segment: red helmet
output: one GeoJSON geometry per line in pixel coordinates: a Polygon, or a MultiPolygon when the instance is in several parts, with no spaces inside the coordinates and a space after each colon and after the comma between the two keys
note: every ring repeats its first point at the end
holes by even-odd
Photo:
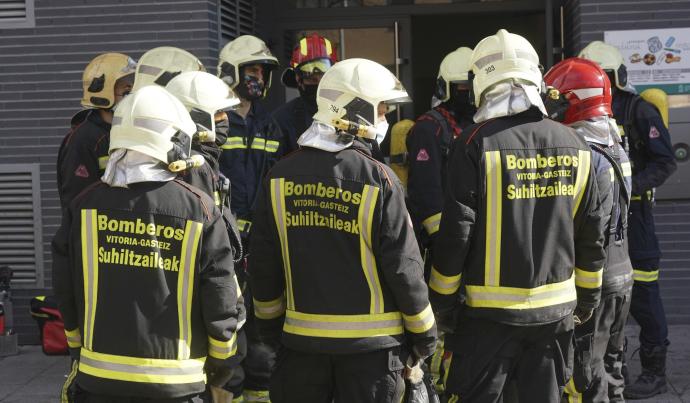
{"type": "Polygon", "coordinates": [[[297,74],[304,74],[323,73],[337,62],[337,56],[331,41],[315,33],[301,38],[293,50],[289,67],[284,73],[282,79],[283,83],[290,88],[298,86],[293,75],[297,74]]]}
{"type": "Polygon", "coordinates": [[[610,82],[606,74],[597,63],[581,58],[569,58],[558,63],[549,70],[544,77],[546,84],[555,88],[568,100],[569,106],[565,114],[564,124],[569,124],[579,121],[602,116],[612,116],[611,103],[612,98],[610,82]]]}

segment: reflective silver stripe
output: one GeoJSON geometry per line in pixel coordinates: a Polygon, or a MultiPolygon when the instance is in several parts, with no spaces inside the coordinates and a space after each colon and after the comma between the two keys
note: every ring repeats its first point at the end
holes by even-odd
{"type": "Polygon", "coordinates": [[[338,90],[328,89],[324,89],[319,90],[319,95],[322,97],[327,99],[331,101],[336,101],[339,96],[343,94],[343,92],[338,90]]]}
{"type": "Polygon", "coordinates": [[[284,178],[271,179],[270,185],[271,187],[271,197],[274,217],[278,231],[281,247],[286,284],[287,304],[287,309],[294,309],[294,301],[292,289],[292,283],[290,261],[286,222],[287,218],[285,213],[284,178]]]}
{"type": "Polygon", "coordinates": [[[163,121],[155,119],[151,119],[142,117],[138,117],[134,118],[133,125],[135,126],[153,131],[157,133],[162,134],[167,130],[173,126],[168,122],[163,121]]]}
{"type": "Polygon", "coordinates": [[[449,295],[455,293],[459,289],[461,282],[461,273],[453,276],[445,276],[438,272],[436,268],[432,265],[429,281],[429,288],[438,293],[444,295],[449,295]]]}
{"type": "Polygon", "coordinates": [[[485,250],[485,285],[490,286],[498,286],[500,281],[501,247],[502,207],[502,175],[501,156],[499,151],[487,151],[485,154],[485,159],[487,190],[486,202],[487,206],[485,250]]]}
{"type": "Polygon", "coordinates": [[[222,359],[226,359],[232,356],[236,353],[237,347],[237,336],[234,332],[231,339],[227,341],[222,341],[209,337],[208,342],[208,351],[210,356],[215,358],[222,359]]]}
{"type": "Polygon", "coordinates": [[[283,330],[287,333],[320,338],[350,338],[377,337],[404,333],[401,312],[391,312],[379,314],[349,315],[333,315],[311,314],[287,310],[283,330]]]}
{"type": "Polygon", "coordinates": [[[467,296],[467,305],[473,307],[511,309],[521,310],[541,308],[565,303],[569,303],[576,300],[577,296],[575,288],[575,278],[573,274],[571,278],[562,282],[549,284],[533,288],[523,288],[492,286],[466,286],[467,296]]]}
{"type": "Polygon", "coordinates": [[[408,315],[402,314],[405,328],[409,331],[415,333],[423,333],[427,331],[433,327],[435,320],[433,312],[430,303],[419,313],[415,315],[408,315]]]}
{"type": "Polygon", "coordinates": [[[99,369],[137,374],[175,375],[191,375],[199,373],[199,369],[194,367],[154,367],[107,362],[93,359],[82,355],[79,362],[99,369]]]}
{"type": "Polygon", "coordinates": [[[439,230],[442,214],[443,213],[438,213],[433,215],[426,218],[422,223],[423,226],[428,234],[431,235],[435,234],[439,230]]]}
{"type": "Polygon", "coordinates": [[[84,309],[84,346],[89,349],[92,347],[95,316],[95,312],[97,304],[98,273],[98,263],[96,253],[98,248],[97,227],[97,210],[93,209],[83,209],[81,212],[81,235],[82,257],[82,267],[84,279],[84,299],[85,304],[84,309]]]}
{"type": "Polygon", "coordinates": [[[178,305],[179,334],[178,359],[187,359],[190,357],[192,336],[191,321],[191,310],[194,281],[195,264],[197,252],[197,248],[203,224],[196,222],[187,219],[182,245],[182,251],[180,261],[180,265],[181,273],[178,273],[177,299],[178,305]]]}
{"type": "Polygon", "coordinates": [[[383,294],[381,288],[376,262],[373,252],[372,239],[372,229],[373,217],[379,190],[379,188],[368,185],[364,185],[362,193],[362,199],[359,207],[358,218],[360,225],[360,255],[362,267],[370,290],[370,313],[374,314],[383,313],[383,294]]]}
{"type": "Polygon", "coordinates": [[[140,65],[138,69],[138,73],[143,74],[155,76],[159,74],[162,70],[163,69],[154,66],[148,65],[140,65]]]}
{"type": "Polygon", "coordinates": [[[623,170],[623,175],[627,177],[627,176],[631,176],[631,163],[629,162],[624,162],[621,164],[622,172],[623,170]]]}
{"type": "Polygon", "coordinates": [[[503,54],[501,53],[494,53],[496,54],[491,54],[483,57],[479,59],[474,63],[477,68],[480,69],[489,64],[490,63],[494,62],[503,58],[503,54]]]}

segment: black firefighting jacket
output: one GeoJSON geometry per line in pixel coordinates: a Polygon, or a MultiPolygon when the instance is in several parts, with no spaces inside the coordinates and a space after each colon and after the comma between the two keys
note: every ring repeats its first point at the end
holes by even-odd
{"type": "Polygon", "coordinates": [[[130,184],[128,188],[111,187],[99,182],[89,187],[76,197],[64,215],[62,224],[53,241],[53,284],[65,325],[69,347],[81,349],[77,381],[82,388],[93,393],[158,398],[186,396],[204,391],[204,364],[222,366],[236,351],[237,302],[238,288],[232,267],[232,253],[225,224],[211,198],[180,180],[167,182],[149,182],[130,184]]]}
{"type": "Polygon", "coordinates": [[[416,121],[406,141],[409,168],[408,185],[409,205],[413,222],[419,234],[423,230],[425,235],[419,237],[423,246],[430,246],[430,238],[438,232],[444,199],[443,195],[445,186],[446,166],[452,141],[462,133],[462,129],[473,122],[463,119],[458,122],[453,114],[441,105],[420,116],[416,121]]]}
{"type": "Polygon", "coordinates": [[[622,146],[618,144],[608,146],[593,142],[589,142],[592,152],[592,163],[597,180],[597,186],[603,212],[606,218],[604,246],[606,253],[606,261],[604,265],[602,288],[602,295],[620,291],[631,286],[633,279],[633,270],[628,253],[628,242],[627,238],[628,216],[631,193],[631,167],[627,156],[622,146]]]}
{"type": "Polygon", "coordinates": [[[221,173],[231,181],[231,207],[238,220],[239,227],[243,237],[247,239],[251,226],[252,212],[260,184],[263,177],[280,155],[282,149],[279,139],[268,137],[265,130],[268,118],[268,114],[257,102],[253,102],[247,115],[244,119],[234,111],[227,111],[229,122],[229,130],[225,144],[221,146],[222,152],[219,160],[221,173]]]}
{"type": "Polygon", "coordinates": [[[304,147],[279,161],[267,176],[258,200],[249,258],[250,283],[254,294],[254,312],[265,339],[276,339],[282,325],[282,344],[296,350],[318,353],[360,353],[401,345],[405,335],[420,356],[430,355],[435,344],[436,327],[422,274],[421,259],[405,204],[403,190],[392,170],[372,157],[369,146],[356,140],[351,147],[335,153],[304,147]]]}
{"type": "Polygon", "coordinates": [[[316,104],[305,101],[303,97],[297,97],[276,109],[271,115],[267,130],[269,137],[276,139],[281,139],[286,144],[281,154],[287,154],[300,148],[297,142],[299,138],[311,125],[313,121],[313,115],[317,112],[316,104]]]}
{"type": "Polygon", "coordinates": [[[435,257],[430,279],[430,297],[436,311],[443,312],[454,309],[458,299],[457,295],[461,282],[465,285],[467,314],[516,325],[542,324],[556,321],[571,314],[576,304],[585,309],[593,309],[599,304],[604,262],[603,237],[605,221],[597,194],[597,185],[591,162],[591,153],[587,144],[569,128],[545,118],[535,107],[517,115],[490,120],[467,128],[464,136],[454,142],[454,149],[448,165],[448,189],[439,232],[435,246],[435,257]]]}
{"type": "Polygon", "coordinates": [[[57,175],[58,191],[61,203],[62,209],[66,209],[73,198],[89,185],[100,180],[108,160],[109,136],[111,125],[102,119],[97,108],[78,112],[72,120],[70,132],[66,135],[61,144],[58,152],[57,169],[57,175]]]}

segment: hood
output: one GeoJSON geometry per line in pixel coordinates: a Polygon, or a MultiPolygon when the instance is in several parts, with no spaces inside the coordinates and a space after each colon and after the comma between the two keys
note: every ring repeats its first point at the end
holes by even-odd
{"type": "Polygon", "coordinates": [[[537,107],[543,115],[547,115],[538,87],[516,80],[507,80],[495,84],[482,95],[482,104],[474,115],[474,122],[479,123],[493,118],[516,115],[533,107],[537,107]]]}

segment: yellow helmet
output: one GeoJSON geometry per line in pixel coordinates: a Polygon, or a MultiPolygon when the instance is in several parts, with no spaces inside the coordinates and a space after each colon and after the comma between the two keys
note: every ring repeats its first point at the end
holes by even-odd
{"type": "Polygon", "coordinates": [[[318,110],[314,116],[315,120],[333,126],[334,122],[344,120],[358,124],[369,134],[364,137],[375,138],[376,126],[379,122],[378,104],[382,103],[387,107],[387,111],[391,110],[398,104],[412,102],[401,82],[387,68],[375,62],[365,59],[354,58],[344,60],[333,65],[324,75],[319,84],[317,92],[317,102],[318,110]]]}
{"type": "Polygon", "coordinates": [[[504,80],[515,79],[525,81],[541,88],[542,84],[542,73],[540,69],[538,55],[530,43],[520,35],[510,33],[504,29],[500,29],[496,34],[485,38],[477,44],[472,54],[471,63],[473,75],[473,88],[475,105],[479,106],[482,94],[493,85],[504,80]]]}
{"type": "Polygon", "coordinates": [[[616,87],[622,90],[627,86],[627,71],[624,63],[624,59],[618,48],[600,41],[594,41],[589,44],[579,53],[578,57],[590,60],[598,63],[603,70],[613,73],[616,87]]]}
{"type": "Polygon", "coordinates": [[[201,61],[190,53],[182,49],[174,47],[158,47],[148,51],[140,58],[136,68],[135,83],[134,81],[133,92],[147,85],[154,84],[164,86],[175,76],[182,72],[191,71],[206,71],[201,61]]]}
{"type": "Polygon", "coordinates": [[[441,63],[437,79],[437,85],[435,94],[436,98],[443,102],[449,101],[451,94],[451,90],[450,85],[469,81],[470,60],[473,52],[471,48],[465,47],[461,47],[446,55],[441,63]]]}
{"type": "Polygon", "coordinates": [[[189,156],[193,136],[197,128],[184,105],[176,97],[160,86],[146,86],[125,98],[116,109],[114,114],[110,136],[109,152],[123,148],[143,153],[165,163],[172,163],[178,156],[170,153],[176,147],[180,148],[181,153],[189,156]]]}
{"type": "Polygon", "coordinates": [[[118,53],[105,53],[96,57],[88,64],[83,73],[82,79],[83,89],[83,96],[81,101],[81,105],[88,108],[96,108],[109,109],[113,107],[115,102],[114,88],[116,81],[135,72],[136,63],[133,59],[126,55],[118,53]]]}
{"type": "Polygon", "coordinates": [[[277,58],[270,51],[263,40],[251,35],[243,35],[238,37],[224,46],[219,55],[219,60],[217,68],[217,75],[233,89],[235,88],[240,81],[240,67],[249,64],[264,64],[267,68],[267,77],[263,80],[266,84],[264,92],[270,87],[271,83],[272,70],[279,65],[277,58]]]}

